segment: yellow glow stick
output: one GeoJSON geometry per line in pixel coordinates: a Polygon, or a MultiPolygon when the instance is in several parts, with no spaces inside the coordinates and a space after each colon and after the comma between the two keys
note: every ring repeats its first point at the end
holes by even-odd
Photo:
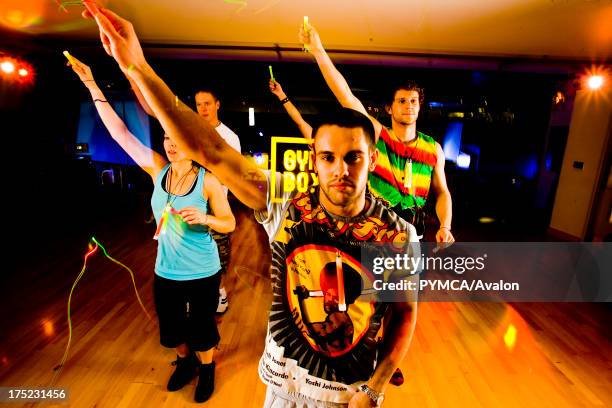
{"type": "MultiPolygon", "coordinates": [[[[310,31],[308,28],[309,20],[308,16],[304,16],[303,22],[303,26],[304,32],[305,34],[309,35],[310,31]]],[[[309,46],[306,44],[304,44],[304,51],[309,51],[309,46]]]]}
{"type": "Polygon", "coordinates": [[[273,74],[272,66],[270,65],[269,64],[270,79],[274,82],[276,82],[273,74]]]}
{"type": "Polygon", "coordinates": [[[67,50],[63,51],[63,55],[66,57],[70,64],[74,64],[75,63],[75,59],[74,58],[67,50]]]}

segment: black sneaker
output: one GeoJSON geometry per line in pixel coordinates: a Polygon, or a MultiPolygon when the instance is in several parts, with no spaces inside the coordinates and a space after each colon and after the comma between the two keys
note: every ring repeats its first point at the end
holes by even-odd
{"type": "Polygon", "coordinates": [[[206,401],[213,395],[214,388],[215,361],[209,364],[200,364],[199,377],[198,383],[195,389],[195,394],[194,398],[196,402],[201,403],[206,401]]]}
{"type": "Polygon", "coordinates": [[[196,355],[192,352],[187,356],[182,358],[177,355],[177,360],[171,363],[176,366],[175,370],[169,379],[167,386],[167,391],[177,391],[181,389],[191,381],[196,376],[198,367],[200,362],[196,355]]]}

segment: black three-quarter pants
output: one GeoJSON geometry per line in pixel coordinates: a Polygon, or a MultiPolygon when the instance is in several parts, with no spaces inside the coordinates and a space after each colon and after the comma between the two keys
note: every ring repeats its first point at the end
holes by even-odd
{"type": "Polygon", "coordinates": [[[156,310],[158,316],[160,331],[160,342],[163,347],[174,348],[182,344],[187,344],[191,351],[206,351],[216,346],[220,340],[215,317],[215,313],[218,305],[219,289],[221,273],[219,272],[212,276],[196,280],[182,281],[171,280],[155,275],[154,284],[154,294],[156,310]]]}

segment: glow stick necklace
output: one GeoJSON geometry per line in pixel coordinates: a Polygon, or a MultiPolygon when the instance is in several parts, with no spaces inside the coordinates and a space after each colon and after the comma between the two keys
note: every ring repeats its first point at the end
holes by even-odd
{"type": "Polygon", "coordinates": [[[403,184],[404,188],[408,189],[409,195],[414,195],[412,191],[412,181],[413,177],[412,164],[412,158],[418,146],[419,140],[418,133],[417,135],[417,140],[414,148],[406,162],[404,167],[403,184]]]}
{"type": "MultiPolygon", "coordinates": [[[[180,214],[173,207],[172,209],[172,204],[178,196],[171,193],[172,179],[172,173],[173,175],[172,167],[170,167],[169,174],[166,180],[166,186],[167,196],[166,205],[163,211],[154,236],[153,239],[157,240],[159,236],[166,233],[167,227],[167,221],[170,214],[175,215],[180,214]]],[[[180,191],[180,189],[187,176],[194,171],[195,167],[193,164],[191,170],[185,173],[179,180],[176,187],[176,192],[180,191]]]]}
{"type": "Polygon", "coordinates": [[[409,189],[409,194],[412,186],[412,161],[411,159],[407,159],[404,169],[404,180],[403,184],[405,188],[409,189]]]}

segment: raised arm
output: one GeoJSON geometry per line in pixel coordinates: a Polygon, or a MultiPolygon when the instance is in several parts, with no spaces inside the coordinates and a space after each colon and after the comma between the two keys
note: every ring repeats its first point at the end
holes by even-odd
{"type": "Polygon", "coordinates": [[[95,81],[92,73],[90,67],[80,61],[74,57],[70,55],[70,64],[73,70],[89,91],[98,113],[101,119],[111,136],[134,161],[154,179],[167,162],[163,156],[146,146],[136,137],[131,133],[123,121],[117,114],[107,100],[95,81]]]}
{"type": "Polygon", "coordinates": [[[148,104],[146,100],[142,94],[140,90],[133,80],[128,76],[127,78],[130,83],[132,89],[139,103],[145,112],[149,115],[155,118],[155,114],[148,104]]]}
{"type": "Polygon", "coordinates": [[[299,38],[302,43],[307,47],[314,57],[328,86],[340,104],[344,107],[353,109],[358,111],[369,117],[373,124],[375,129],[376,141],[383,126],[374,117],[370,116],[362,103],[352,92],[346,80],[334,65],[323,46],[320,38],[314,26],[308,24],[305,28],[303,24],[300,25],[299,38]]]}
{"type": "Polygon", "coordinates": [[[270,91],[282,102],[283,106],[293,121],[295,122],[303,136],[308,139],[312,139],[312,127],[305,121],[300,113],[293,103],[289,99],[283,90],[281,85],[278,81],[270,80],[269,85],[270,91]]]}
{"type": "MultiPolygon", "coordinates": [[[[173,138],[190,159],[194,160],[213,172],[222,184],[226,186],[246,205],[256,210],[266,209],[267,195],[267,183],[263,172],[227,144],[210,124],[178,99],[170,89],[148,64],[144,56],[138,39],[131,23],[107,9],[92,7],[91,11],[101,32],[101,37],[109,42],[106,46],[109,50],[123,72],[134,81],[165,131],[173,138]]],[[[86,18],[91,13],[85,12],[86,18]]]]}

